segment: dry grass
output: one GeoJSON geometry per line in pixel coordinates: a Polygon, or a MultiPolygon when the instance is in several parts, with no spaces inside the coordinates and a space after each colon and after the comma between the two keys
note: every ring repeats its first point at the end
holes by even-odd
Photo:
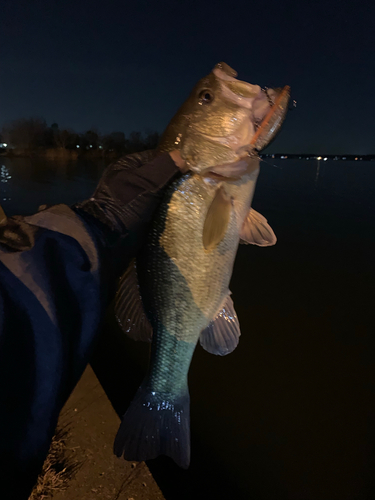
{"type": "Polygon", "coordinates": [[[69,486],[70,480],[74,477],[81,465],[82,464],[75,459],[73,454],[67,451],[66,442],[69,435],[69,429],[58,428],[52,440],[48,455],[45,461],[37,482],[28,500],[45,500],[52,499],[54,494],[65,489],[69,486]]]}

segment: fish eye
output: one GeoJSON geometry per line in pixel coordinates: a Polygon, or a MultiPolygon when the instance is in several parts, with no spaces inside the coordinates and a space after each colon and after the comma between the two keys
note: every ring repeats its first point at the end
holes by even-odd
{"type": "Polygon", "coordinates": [[[213,94],[207,89],[203,89],[199,94],[199,98],[200,104],[205,104],[210,103],[213,99],[213,94]]]}

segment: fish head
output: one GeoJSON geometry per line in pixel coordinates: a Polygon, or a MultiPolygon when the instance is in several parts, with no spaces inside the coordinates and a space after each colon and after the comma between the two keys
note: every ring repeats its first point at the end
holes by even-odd
{"type": "Polygon", "coordinates": [[[254,85],[237,79],[237,73],[223,62],[216,65],[212,72],[197,83],[190,95],[169,124],[161,139],[159,146],[159,151],[170,151],[178,148],[192,171],[198,173],[203,174],[214,170],[216,166],[235,163],[246,155],[264,148],[269,143],[280,127],[286,113],[289,96],[289,92],[284,90],[285,95],[281,103],[279,98],[281,91],[277,89],[262,90],[259,85],[254,85]],[[272,120],[268,119],[267,125],[264,129],[264,120],[270,113],[273,109],[272,120]]]}

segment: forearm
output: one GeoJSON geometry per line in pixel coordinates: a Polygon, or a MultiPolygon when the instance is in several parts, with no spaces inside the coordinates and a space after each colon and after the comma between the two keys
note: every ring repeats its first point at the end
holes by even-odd
{"type": "Polygon", "coordinates": [[[154,151],[149,151],[138,154],[128,156],[109,166],[104,173],[100,182],[92,197],[82,203],[76,204],[72,208],[86,223],[96,239],[100,254],[111,268],[111,273],[118,275],[122,273],[127,261],[134,256],[137,250],[142,244],[146,236],[152,216],[164,193],[166,188],[181,172],[167,152],[156,157],[154,151]]]}
{"type": "Polygon", "coordinates": [[[114,285],[111,281],[122,273],[146,237],[152,215],[168,185],[181,172],[169,154],[157,155],[152,151],[127,156],[109,166],[104,173],[95,192],[91,198],[70,208],[65,205],[54,206],[29,217],[16,216],[8,219],[6,224],[0,227],[0,242],[13,254],[33,250],[38,227],[43,228],[72,237],[87,253],[94,246],[98,256],[98,266],[100,273],[111,289],[114,285]]]}
{"type": "Polygon", "coordinates": [[[91,198],[79,204],[74,205],[73,209],[82,215],[89,214],[95,217],[113,231],[123,232],[138,230],[140,223],[147,225],[167,186],[180,172],[170,155],[166,153],[157,156],[151,151],[135,155],[131,155],[120,160],[107,168],[96,190],[91,198]]]}

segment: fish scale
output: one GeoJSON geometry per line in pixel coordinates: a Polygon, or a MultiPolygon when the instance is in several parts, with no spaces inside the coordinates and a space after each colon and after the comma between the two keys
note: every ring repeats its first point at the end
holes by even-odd
{"type": "Polygon", "coordinates": [[[226,236],[214,251],[210,253],[206,252],[203,246],[201,234],[205,215],[214,195],[216,187],[202,183],[198,176],[187,175],[174,183],[170,189],[170,199],[166,198],[159,210],[144,251],[139,260],[139,268],[148,270],[139,274],[141,291],[149,318],[154,330],[151,360],[151,372],[147,386],[153,389],[167,392],[174,382],[181,388],[186,383],[189,366],[199,335],[217,313],[227,295],[235,257],[239,241],[239,230],[248,210],[259,170],[255,169],[254,173],[226,187],[236,200],[236,206],[233,212],[226,236]],[[205,189],[208,193],[203,195],[205,189]]]}
{"type": "Polygon", "coordinates": [[[213,252],[207,252],[203,247],[202,233],[205,216],[218,186],[203,183],[198,175],[188,174],[172,184],[156,215],[147,243],[137,261],[137,267],[141,293],[147,314],[153,328],[150,369],[123,421],[115,442],[115,451],[118,455],[116,441],[124,442],[124,434],[129,428],[129,438],[121,451],[127,459],[145,460],[164,454],[171,456],[181,467],[186,468],[190,460],[190,439],[188,373],[191,361],[199,336],[220,309],[227,294],[239,240],[239,230],[249,208],[259,170],[258,160],[254,158],[254,172],[233,184],[227,184],[227,189],[235,201],[228,229],[223,240],[213,252]],[[139,404],[147,410],[147,416],[142,418],[142,429],[138,431],[140,439],[135,442],[131,431],[140,426],[139,404]],[[149,429],[146,437],[143,429],[149,429]]]}
{"type": "MultiPolygon", "coordinates": [[[[276,102],[272,113],[266,96],[260,88],[235,79],[233,70],[221,62],[212,73],[199,82],[188,99],[170,123],[161,141],[159,152],[179,149],[192,171],[177,180],[168,188],[156,213],[145,246],[137,257],[137,274],[143,305],[153,330],[149,370],[123,420],[115,440],[114,451],[129,460],[147,460],[162,454],[169,455],[180,467],[187,468],[190,461],[190,432],[188,372],[198,338],[208,352],[221,355],[229,354],[237,345],[240,331],[228,288],[240,239],[262,246],[274,244],[276,239],[265,218],[250,208],[259,171],[259,159],[256,155],[246,159],[246,170],[239,175],[234,165],[251,146],[249,142],[252,136],[264,144],[279,127],[285,114],[288,96],[276,102]],[[258,116],[264,111],[268,137],[262,136],[262,124],[254,134],[252,107],[255,101],[258,116]]],[[[134,312],[134,298],[129,296],[129,287],[122,283],[124,293],[118,295],[117,303],[123,305],[128,299],[134,312]]],[[[134,320],[128,321],[124,310],[116,312],[122,324],[141,324],[134,320]]],[[[136,339],[143,335],[130,332],[136,339]]]]}
{"type": "MultiPolygon", "coordinates": [[[[235,201],[227,231],[223,240],[212,252],[208,252],[203,248],[202,235],[205,216],[215,194],[217,186],[202,182],[198,175],[186,175],[171,185],[170,191],[155,218],[155,225],[151,232],[151,236],[139,261],[138,269],[147,268],[147,272],[140,275],[141,292],[150,315],[150,320],[156,316],[171,335],[188,342],[196,342],[200,333],[214,317],[227,294],[235,257],[239,242],[239,234],[241,226],[249,208],[258,172],[257,168],[254,173],[243,178],[236,183],[226,185],[226,189],[235,201]]],[[[257,164],[256,158],[252,163],[257,164]]]]}

